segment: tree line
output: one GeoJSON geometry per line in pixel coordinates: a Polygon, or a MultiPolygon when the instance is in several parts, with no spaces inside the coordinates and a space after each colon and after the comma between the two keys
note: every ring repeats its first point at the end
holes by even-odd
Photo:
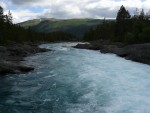
{"type": "Polygon", "coordinates": [[[25,29],[21,27],[18,25],[13,24],[13,18],[11,12],[9,11],[7,15],[4,15],[3,9],[0,5],[0,44],[8,43],[13,41],[14,42],[15,42],[32,41],[30,42],[39,41],[47,41],[51,42],[58,41],[69,41],[75,38],[74,36],[68,33],[67,33],[60,31],[56,31],[48,33],[41,33],[33,30],[29,27],[28,29],[25,29]]]}
{"type": "Polygon", "coordinates": [[[108,20],[104,19],[102,24],[97,26],[95,29],[92,29],[87,32],[84,36],[83,39],[87,41],[103,39],[105,39],[117,42],[121,42],[129,44],[136,43],[146,43],[150,42],[150,12],[146,13],[145,13],[143,9],[140,12],[137,8],[133,16],[132,17],[128,10],[122,5],[119,10],[117,14],[116,20],[108,20]]]}

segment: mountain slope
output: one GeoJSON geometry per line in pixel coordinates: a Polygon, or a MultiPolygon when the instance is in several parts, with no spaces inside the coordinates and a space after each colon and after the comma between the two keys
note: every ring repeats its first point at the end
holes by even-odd
{"type": "Polygon", "coordinates": [[[19,25],[25,28],[31,27],[30,28],[36,31],[43,32],[60,31],[68,32],[78,37],[82,37],[86,31],[87,32],[90,29],[95,27],[99,24],[101,24],[103,20],[97,19],[61,19],[48,18],[44,18],[40,19],[30,20],[25,22],[19,23],[19,25]]]}

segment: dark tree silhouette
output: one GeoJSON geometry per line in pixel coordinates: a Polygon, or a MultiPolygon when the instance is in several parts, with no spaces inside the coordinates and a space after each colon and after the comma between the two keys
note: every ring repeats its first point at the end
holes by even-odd
{"type": "Polygon", "coordinates": [[[130,19],[131,17],[130,12],[129,14],[128,9],[127,11],[123,5],[120,7],[120,9],[117,14],[117,19],[116,17],[117,22],[120,21],[127,19],[130,19]]]}
{"type": "Polygon", "coordinates": [[[145,19],[145,15],[144,10],[143,8],[142,11],[140,13],[139,18],[140,20],[144,20],[145,19]]]}
{"type": "Polygon", "coordinates": [[[34,42],[41,41],[51,41],[49,42],[56,41],[69,41],[73,39],[74,38],[76,38],[72,35],[71,35],[68,33],[57,31],[56,32],[44,33],[37,32],[31,29],[32,28],[26,29],[17,25],[13,24],[12,20],[13,20],[11,12],[9,11],[7,15],[4,15],[3,10],[3,9],[0,5],[0,44],[8,44],[10,42],[20,42],[18,43],[26,41],[34,42]]]}
{"type": "Polygon", "coordinates": [[[12,23],[13,19],[12,15],[9,9],[8,16],[8,20],[9,24],[12,24],[13,22],[12,23]]]}
{"type": "Polygon", "coordinates": [[[4,22],[4,18],[3,9],[0,5],[0,21],[3,22],[4,22]]]}
{"type": "Polygon", "coordinates": [[[103,23],[99,25],[98,26],[96,29],[89,30],[84,36],[84,40],[88,41],[91,40],[96,40],[100,39],[121,42],[126,44],[141,43],[149,43],[150,41],[150,11],[146,13],[144,13],[144,10],[140,11],[137,8],[136,11],[135,10],[134,15],[131,17],[129,12],[128,11],[124,6],[121,6],[117,14],[116,21],[114,20],[115,21],[106,20],[104,19],[103,23]]]}
{"type": "Polygon", "coordinates": [[[120,41],[122,41],[124,37],[123,37],[128,30],[129,28],[130,30],[129,26],[130,28],[130,20],[131,16],[129,12],[128,13],[128,9],[127,11],[126,8],[122,5],[119,10],[117,14],[116,21],[117,21],[116,28],[116,34],[118,38],[117,40],[120,41]]]}

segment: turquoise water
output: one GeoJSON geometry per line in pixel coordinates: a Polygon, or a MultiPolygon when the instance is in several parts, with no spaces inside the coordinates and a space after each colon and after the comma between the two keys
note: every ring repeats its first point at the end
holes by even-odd
{"type": "Polygon", "coordinates": [[[54,50],[44,53],[40,53],[35,55],[31,57],[26,58],[27,60],[26,64],[29,65],[35,66],[35,70],[26,74],[13,75],[9,75],[0,77],[0,113],[150,113],[150,66],[148,65],[138,63],[123,59],[112,54],[102,54],[98,51],[86,50],[75,49],[71,47],[76,43],[60,43],[58,44],[49,44],[41,45],[42,48],[48,48],[54,50]]]}

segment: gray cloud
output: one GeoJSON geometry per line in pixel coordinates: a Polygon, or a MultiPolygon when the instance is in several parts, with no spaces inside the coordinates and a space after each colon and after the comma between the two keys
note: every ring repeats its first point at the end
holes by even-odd
{"type": "Polygon", "coordinates": [[[108,8],[95,8],[90,10],[86,10],[90,15],[92,17],[94,17],[105,18],[103,17],[108,18],[115,18],[116,16],[117,10],[113,9],[115,10],[111,10],[108,8]]]}
{"type": "Polygon", "coordinates": [[[41,2],[43,0],[11,0],[12,2],[13,3],[17,5],[26,5],[31,4],[37,2],[41,2]]]}
{"type": "Polygon", "coordinates": [[[105,18],[103,17],[110,18],[115,18],[118,10],[119,10],[120,6],[123,5],[133,14],[135,8],[140,8],[140,10],[143,6],[145,9],[145,11],[148,11],[150,4],[149,0],[141,1],[143,0],[81,0],[83,1],[75,0],[11,0],[12,4],[12,5],[16,4],[18,9],[13,11],[15,13],[15,17],[19,18],[18,19],[17,22],[21,17],[23,21],[24,20],[28,18],[30,18],[30,19],[43,17],[50,18],[91,18],[105,18]],[[43,10],[35,14],[35,13],[30,7],[30,11],[27,7],[28,6],[33,7],[35,7],[42,6],[43,10]],[[19,9],[19,12],[22,12],[22,14],[18,13],[18,11],[19,9]],[[25,8],[21,6],[26,6],[25,8]],[[25,10],[29,10],[25,12],[24,10],[25,10]],[[26,12],[30,12],[31,13],[26,13],[26,12]],[[32,16],[33,15],[35,16],[32,16]]]}

